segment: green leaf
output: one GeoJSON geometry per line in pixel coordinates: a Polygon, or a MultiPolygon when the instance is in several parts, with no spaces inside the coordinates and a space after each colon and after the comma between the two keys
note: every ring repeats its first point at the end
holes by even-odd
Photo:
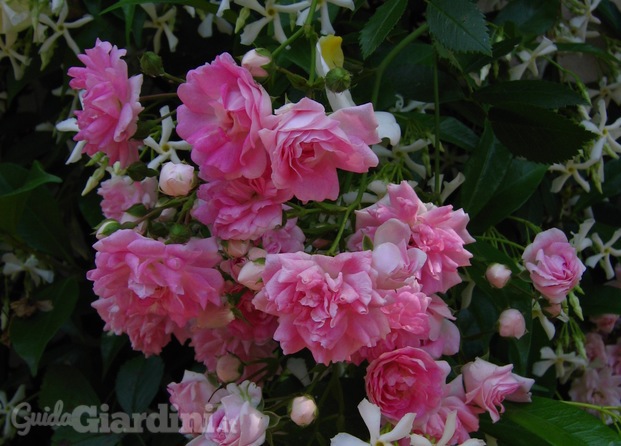
{"type": "Polygon", "coordinates": [[[490,109],[489,116],[494,132],[499,140],[517,156],[522,156],[531,161],[546,163],[560,162],[572,158],[585,144],[593,139],[596,135],[586,130],[577,123],[552,111],[533,106],[520,104],[505,104],[496,106],[490,109]]]}
{"type": "Polygon", "coordinates": [[[74,278],[59,280],[34,295],[37,300],[52,300],[53,310],[46,312],[39,312],[28,318],[14,318],[10,328],[11,343],[15,351],[28,365],[33,376],[37,373],[39,361],[47,345],[71,314],[78,298],[78,286],[74,278]]]}
{"type": "Polygon", "coordinates": [[[513,159],[505,176],[503,177],[501,185],[493,196],[472,221],[470,227],[472,233],[477,234],[482,232],[489,227],[501,221],[507,217],[513,212],[521,207],[530,197],[538,187],[547,171],[547,166],[520,159],[513,159]]]}
{"type": "Polygon", "coordinates": [[[607,198],[613,197],[619,194],[621,190],[621,159],[617,159],[613,160],[607,161],[604,167],[604,176],[605,180],[602,184],[602,189],[601,194],[595,187],[588,193],[582,193],[576,205],[576,210],[582,210],[586,208],[605,201],[604,199],[607,198]]]}
{"type": "Polygon", "coordinates": [[[506,148],[497,141],[488,122],[479,143],[464,166],[465,181],[460,189],[461,205],[472,218],[485,206],[501,184],[504,176],[512,160],[512,155],[506,148]]]}
{"type": "Polygon", "coordinates": [[[121,367],[117,376],[116,385],[116,393],[119,403],[125,412],[130,413],[136,413],[145,411],[157,393],[160,385],[164,370],[163,362],[159,356],[152,356],[148,358],[142,356],[138,356],[127,361],[121,367]]]}
{"type": "Polygon", "coordinates": [[[46,173],[39,162],[35,161],[30,171],[29,171],[18,165],[10,163],[4,163],[0,164],[0,229],[10,233],[14,233],[22,216],[23,211],[26,205],[26,201],[34,189],[44,184],[53,182],[58,184],[62,181],[59,177],[46,173]]]}
{"type": "Polygon", "coordinates": [[[611,286],[601,285],[597,285],[586,283],[580,283],[585,293],[584,295],[578,295],[583,312],[587,316],[595,316],[605,314],[621,314],[621,289],[611,286]]]}
{"type": "Polygon", "coordinates": [[[589,44],[583,43],[562,43],[558,42],[560,43],[556,43],[558,53],[580,53],[587,54],[595,56],[612,64],[616,65],[620,64],[618,60],[614,55],[603,49],[589,44]]]}
{"type": "Polygon", "coordinates": [[[105,376],[117,355],[127,343],[128,339],[127,336],[121,336],[111,333],[107,333],[101,336],[101,353],[103,366],[102,367],[102,376],[105,376]]]}
{"type": "Polygon", "coordinates": [[[614,3],[609,0],[602,0],[596,9],[596,17],[601,18],[605,25],[606,25],[611,29],[618,39],[621,38],[621,13],[618,7],[614,3]]]}
{"type": "Polygon", "coordinates": [[[534,396],[531,403],[505,403],[506,412],[502,416],[500,421],[496,424],[482,423],[483,431],[490,434],[501,442],[513,445],[570,446],[617,445],[621,444],[621,437],[597,418],[580,409],[556,400],[534,396]],[[505,423],[509,428],[505,429],[505,423]]]}
{"type": "Polygon", "coordinates": [[[544,33],[557,23],[561,11],[560,0],[548,0],[544,1],[538,0],[513,0],[500,11],[494,23],[501,25],[510,22],[514,23],[520,33],[530,35],[539,35],[544,33]]]}
{"type": "Polygon", "coordinates": [[[488,55],[493,54],[485,20],[483,15],[474,3],[468,0],[429,0],[426,14],[431,34],[441,44],[451,50],[459,52],[476,52],[488,55]]]}
{"type": "Polygon", "coordinates": [[[196,8],[201,9],[206,12],[216,13],[218,9],[218,4],[212,4],[207,0],[121,0],[102,11],[101,14],[104,14],[119,8],[129,5],[137,5],[143,3],[153,3],[158,4],[162,3],[169,4],[177,4],[185,6],[192,6],[196,8]]]}
{"type": "Polygon", "coordinates": [[[516,104],[516,103],[535,106],[544,108],[555,109],[572,105],[588,105],[588,101],[578,93],[571,89],[561,84],[553,82],[537,80],[517,80],[492,84],[473,93],[474,100],[493,105],[516,104]]]}
{"type": "Polygon", "coordinates": [[[407,0],[388,0],[379,7],[368,21],[360,32],[359,40],[363,58],[365,59],[374,52],[389,34],[401,17],[407,5],[407,0]]]}
{"type": "Polygon", "coordinates": [[[63,411],[69,412],[80,405],[99,405],[100,399],[87,379],[77,368],[67,365],[56,364],[48,367],[44,376],[38,402],[40,408],[47,407],[53,410],[60,400],[62,404],[63,411]]]}

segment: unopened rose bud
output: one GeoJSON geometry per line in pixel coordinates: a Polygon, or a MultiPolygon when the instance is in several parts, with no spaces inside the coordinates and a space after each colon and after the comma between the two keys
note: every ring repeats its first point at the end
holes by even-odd
{"type": "Polygon", "coordinates": [[[252,290],[257,291],[263,289],[262,275],[265,267],[264,262],[258,261],[251,261],[246,262],[240,270],[237,279],[238,282],[243,285],[252,290]]]}
{"type": "Polygon", "coordinates": [[[160,173],[159,182],[159,186],[164,194],[175,197],[184,196],[188,194],[194,185],[194,167],[190,165],[179,163],[179,164],[168,162],[163,165],[160,173]]]}
{"type": "Polygon", "coordinates": [[[243,365],[240,360],[235,356],[230,354],[226,354],[218,358],[216,366],[216,373],[220,381],[224,383],[229,383],[237,381],[241,376],[243,369],[243,365]]]}
{"type": "Polygon", "coordinates": [[[143,54],[140,60],[141,69],[143,73],[149,76],[156,77],[165,74],[163,66],[161,57],[153,52],[148,51],[143,54]]]}
{"type": "Polygon", "coordinates": [[[253,76],[259,78],[266,77],[270,74],[264,67],[270,64],[272,61],[271,55],[268,50],[262,48],[258,49],[254,49],[247,52],[243,57],[241,63],[242,67],[246,68],[253,76]]]}
{"type": "Polygon", "coordinates": [[[118,221],[110,219],[105,221],[101,224],[97,230],[95,237],[100,240],[110,235],[120,229],[122,225],[118,221]]]}
{"type": "Polygon", "coordinates": [[[498,330],[500,335],[503,337],[510,337],[518,339],[524,335],[526,331],[525,320],[521,312],[515,309],[507,309],[500,314],[499,321],[499,326],[498,330]]]}
{"type": "Polygon", "coordinates": [[[338,93],[342,92],[349,89],[351,85],[351,76],[348,71],[341,67],[335,67],[329,71],[326,75],[325,80],[327,88],[332,91],[338,93]]]}
{"type": "Polygon", "coordinates": [[[223,249],[226,254],[232,258],[239,258],[244,256],[248,253],[250,242],[246,240],[230,240],[223,242],[223,249]]]}
{"type": "Polygon", "coordinates": [[[488,281],[493,287],[498,288],[502,288],[506,285],[510,278],[512,273],[510,269],[506,265],[495,263],[489,266],[486,271],[485,276],[488,281]]]}
{"type": "Polygon", "coordinates": [[[309,396],[300,396],[293,399],[291,406],[290,413],[291,420],[297,425],[303,427],[310,425],[315,419],[318,413],[318,410],[315,402],[313,398],[309,396]]]}

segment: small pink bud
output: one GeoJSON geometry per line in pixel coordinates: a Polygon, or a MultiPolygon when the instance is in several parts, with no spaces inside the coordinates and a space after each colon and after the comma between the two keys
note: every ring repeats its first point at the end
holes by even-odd
{"type": "Polygon", "coordinates": [[[307,426],[313,422],[317,416],[318,410],[315,402],[313,398],[309,396],[300,396],[293,399],[291,406],[290,413],[291,420],[297,425],[303,427],[307,426]]]}
{"type": "Polygon", "coordinates": [[[223,249],[225,253],[229,256],[233,258],[239,258],[245,256],[248,252],[250,245],[250,241],[244,240],[230,240],[223,242],[223,249]]]}
{"type": "Polygon", "coordinates": [[[525,320],[521,312],[515,309],[507,309],[500,314],[499,321],[499,326],[498,330],[500,335],[504,337],[512,337],[518,339],[524,335],[526,331],[525,320]]]}
{"type": "Polygon", "coordinates": [[[160,173],[159,186],[163,193],[170,196],[177,197],[187,195],[193,187],[194,183],[194,167],[187,164],[167,162],[163,165],[160,173]]]}
{"type": "Polygon", "coordinates": [[[263,262],[247,261],[240,270],[238,274],[237,281],[241,284],[252,290],[258,291],[263,288],[262,276],[265,266],[263,262]]]}
{"type": "Polygon", "coordinates": [[[253,76],[259,78],[266,77],[270,74],[265,70],[264,66],[268,65],[272,62],[271,56],[267,50],[263,49],[254,49],[247,52],[243,57],[241,63],[242,67],[246,68],[253,76]]]}
{"type": "Polygon", "coordinates": [[[488,281],[493,287],[498,288],[502,288],[506,285],[510,278],[512,273],[510,269],[506,265],[496,263],[489,265],[486,271],[485,276],[488,281]]]}
{"type": "Polygon", "coordinates": [[[230,354],[226,354],[218,358],[216,366],[216,373],[220,381],[224,383],[228,383],[237,381],[241,377],[243,366],[240,360],[235,356],[230,354]]]}

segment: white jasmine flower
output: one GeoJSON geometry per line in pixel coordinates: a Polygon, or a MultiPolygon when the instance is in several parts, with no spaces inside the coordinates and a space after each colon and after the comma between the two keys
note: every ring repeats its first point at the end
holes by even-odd
{"type": "Polygon", "coordinates": [[[379,407],[371,403],[365,398],[358,404],[358,409],[370,433],[370,438],[369,442],[365,442],[347,433],[340,433],[331,439],[331,446],[392,446],[393,442],[408,437],[412,429],[412,425],[415,417],[415,413],[409,413],[404,416],[390,432],[380,434],[381,420],[381,412],[379,407]]]}
{"type": "Polygon", "coordinates": [[[603,100],[607,108],[611,99],[614,103],[621,106],[621,75],[618,75],[613,83],[608,83],[608,78],[605,76],[600,79],[598,89],[588,89],[589,97],[593,99],[597,98],[603,100]]]}
{"type": "Polygon", "coordinates": [[[577,162],[578,157],[576,157],[564,163],[555,163],[550,166],[548,170],[552,172],[559,172],[562,174],[553,180],[550,191],[556,193],[560,192],[568,179],[573,177],[577,184],[586,192],[590,192],[590,184],[581,176],[580,171],[587,171],[593,167],[596,164],[597,160],[591,159],[584,162],[577,162]]]}
{"type": "Polygon", "coordinates": [[[597,112],[593,119],[585,119],[580,123],[585,129],[597,135],[597,139],[590,148],[590,159],[600,160],[606,147],[614,156],[621,153],[621,145],[616,141],[621,135],[621,117],[611,124],[607,124],[608,117],[605,100],[601,99],[596,103],[597,112]]]}
{"type": "Polygon", "coordinates": [[[148,137],[142,142],[148,147],[154,150],[158,155],[153,160],[148,163],[148,167],[155,170],[162,162],[169,160],[177,164],[182,162],[176,152],[178,150],[184,150],[188,151],[191,149],[191,145],[185,141],[169,141],[174,125],[168,106],[165,106],[160,109],[160,115],[164,118],[162,122],[160,141],[156,142],[151,136],[148,137]]]}
{"type": "Polygon", "coordinates": [[[240,42],[245,45],[250,45],[255,40],[259,33],[268,23],[272,22],[274,30],[274,38],[280,43],[284,43],[287,39],[283,29],[280,17],[280,13],[294,14],[309,6],[309,2],[305,0],[297,3],[284,5],[275,3],[275,0],[266,0],[264,7],[256,0],[235,0],[235,2],[241,6],[254,11],[264,16],[253,23],[245,25],[240,42]]]}
{"type": "Polygon", "coordinates": [[[43,281],[49,283],[53,282],[54,275],[53,271],[45,269],[39,267],[39,261],[34,255],[30,255],[24,262],[13,253],[5,253],[2,257],[2,261],[5,263],[2,271],[4,275],[10,276],[14,280],[17,275],[21,272],[29,274],[36,287],[43,281]]]}
{"type": "Polygon", "coordinates": [[[40,14],[38,19],[43,26],[52,30],[52,34],[44,41],[39,49],[39,53],[44,61],[44,67],[51,56],[51,48],[55,41],[62,36],[71,50],[77,55],[81,53],[80,49],[73,39],[70,34],[70,30],[78,28],[92,21],[93,17],[88,14],[77,20],[67,23],[65,22],[69,11],[67,3],[63,3],[55,23],[48,15],[40,14]]]}
{"type": "Polygon", "coordinates": [[[12,420],[25,416],[28,414],[27,406],[20,405],[18,410],[18,404],[25,398],[25,387],[22,383],[18,388],[12,398],[9,401],[5,392],[0,389],[0,420],[4,419],[2,433],[2,437],[0,437],[0,441],[5,440],[7,441],[14,437],[17,428],[13,425],[12,420]]]}
{"type": "Polygon", "coordinates": [[[17,38],[19,34],[12,32],[5,35],[5,39],[3,40],[0,34],[0,61],[5,58],[8,58],[11,64],[15,78],[18,80],[22,78],[24,73],[25,67],[30,64],[30,59],[16,50],[15,47],[19,42],[17,38]]]}
{"type": "Polygon", "coordinates": [[[615,275],[611,260],[611,255],[617,257],[621,257],[621,249],[612,248],[613,246],[621,237],[621,229],[617,229],[613,234],[611,238],[608,242],[604,243],[598,233],[593,234],[591,237],[593,244],[592,249],[597,252],[597,253],[589,257],[585,260],[585,264],[590,267],[593,268],[599,263],[605,271],[607,279],[612,279],[615,275]]]}
{"type": "Polygon", "coordinates": [[[176,17],[176,8],[172,7],[160,16],[158,16],[155,3],[142,3],[141,6],[149,16],[150,20],[145,22],[145,28],[151,28],[156,30],[153,43],[155,53],[159,53],[161,46],[161,38],[162,34],[165,34],[171,52],[175,52],[178,42],[178,38],[174,35],[173,30],[176,17]]]}
{"type": "Polygon", "coordinates": [[[543,312],[539,302],[534,301],[532,312],[532,317],[537,318],[540,322],[549,340],[552,340],[555,334],[555,327],[554,325],[543,312]]]}
{"type": "Polygon", "coordinates": [[[579,227],[578,233],[574,234],[571,240],[570,239],[570,244],[575,248],[577,252],[580,252],[587,248],[592,246],[592,240],[587,237],[588,233],[592,227],[595,223],[595,221],[593,218],[589,218],[582,223],[579,227]]]}
{"type": "Polygon", "coordinates": [[[602,23],[598,18],[593,16],[593,12],[598,6],[601,0],[584,0],[584,3],[574,10],[573,12],[577,14],[576,16],[569,20],[569,24],[572,34],[579,38],[582,43],[588,38],[596,37],[600,34],[596,31],[588,31],[589,24],[594,24],[598,25],[602,23]]]}
{"type": "Polygon", "coordinates": [[[522,62],[514,67],[510,68],[509,72],[511,80],[517,80],[521,79],[524,73],[528,69],[534,77],[539,77],[539,71],[537,65],[537,59],[544,56],[554,53],[557,49],[556,45],[549,39],[544,36],[541,42],[533,51],[523,50],[518,52],[517,55],[522,62]]]}
{"type": "MultiPolygon", "coordinates": [[[[412,434],[410,438],[411,440],[411,446],[447,446],[455,433],[457,412],[452,410],[447,416],[444,431],[442,437],[435,443],[431,443],[428,439],[421,435],[416,434],[412,434]]],[[[462,443],[458,446],[483,446],[486,444],[483,440],[477,439],[470,439],[462,443]]]]}
{"type": "Polygon", "coordinates": [[[575,369],[586,367],[587,362],[586,359],[581,357],[576,356],[576,352],[564,353],[559,346],[556,352],[549,347],[543,347],[540,351],[540,353],[542,360],[534,363],[533,366],[533,374],[542,377],[550,367],[554,366],[555,368],[556,377],[563,383],[567,382],[567,381],[575,369]]]}
{"type": "MultiPolygon", "coordinates": [[[[352,10],[354,11],[355,5],[353,0],[318,0],[316,9],[320,10],[321,34],[324,35],[334,34],[335,32],[330,20],[328,6],[328,2],[338,6],[352,10]]],[[[302,26],[306,21],[311,8],[309,6],[306,10],[301,11],[296,22],[297,26],[302,26]]]]}
{"type": "MultiPolygon", "coordinates": [[[[440,200],[443,204],[451,193],[452,194],[465,180],[463,173],[459,172],[454,179],[449,182],[443,181],[444,174],[440,174],[440,200]]],[[[430,185],[433,192],[438,193],[435,189],[435,175],[430,178],[430,185]]]]}

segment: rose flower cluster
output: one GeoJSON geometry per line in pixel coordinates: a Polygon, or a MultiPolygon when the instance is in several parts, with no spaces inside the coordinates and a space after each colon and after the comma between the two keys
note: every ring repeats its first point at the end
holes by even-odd
{"type": "MultiPolygon", "coordinates": [[[[478,358],[453,371],[445,359],[459,352],[460,336],[452,310],[440,296],[462,281],[459,269],[470,265],[468,215],[447,205],[440,206],[422,201],[410,183],[386,184],[375,203],[355,209],[355,225],[349,228],[340,252],[325,250],[325,242],[305,233],[297,215],[290,214],[291,207],[326,201],[340,203],[339,171],[357,174],[372,173],[380,162],[370,146],[381,142],[376,115],[371,104],[345,107],[328,114],[321,103],[306,97],[273,110],[271,96],[249,71],[226,53],[189,72],[176,91],[182,105],[162,118],[162,125],[175,115],[176,132],[189,151],[189,159],[182,159],[173,152],[148,165],[159,172],[160,178],[131,179],[124,170],[140,158],[146,163],[154,143],[133,139],[142,107],[138,101],[141,77],[128,77],[123,51],[101,41],[79,58],[86,67],[70,68],[71,87],[80,91],[82,110],[76,111],[80,151],[105,154],[112,177],[98,188],[106,221],[97,234],[95,268],[87,274],[99,299],[93,303],[108,331],[127,334],[133,347],[147,355],[158,355],[174,336],[181,343],[189,343],[207,373],[186,372],[181,382],[168,385],[171,402],[183,419],[182,433],[194,436],[192,444],[262,445],[270,425],[260,387],[277,373],[294,373],[293,359],[305,349],[319,365],[343,363],[364,368],[367,407],[378,407],[385,422],[407,424],[404,437],[422,435],[456,444],[466,442],[479,426],[479,415],[487,412],[495,423],[504,410],[503,401],[529,402],[533,380],[512,373],[512,364],[499,366],[478,358]],[[191,230],[184,241],[152,231],[155,226],[173,221],[191,230]],[[146,210],[140,217],[130,211],[136,205],[146,210]],[[276,371],[264,365],[275,360],[280,364],[276,371]]],[[[537,290],[553,304],[559,303],[577,284],[584,268],[555,231],[536,238],[523,257],[537,290]]],[[[297,402],[290,419],[303,425],[312,422],[317,408],[308,400],[295,395],[297,402]]],[[[508,336],[514,323],[509,313],[503,320],[508,336]]]]}

